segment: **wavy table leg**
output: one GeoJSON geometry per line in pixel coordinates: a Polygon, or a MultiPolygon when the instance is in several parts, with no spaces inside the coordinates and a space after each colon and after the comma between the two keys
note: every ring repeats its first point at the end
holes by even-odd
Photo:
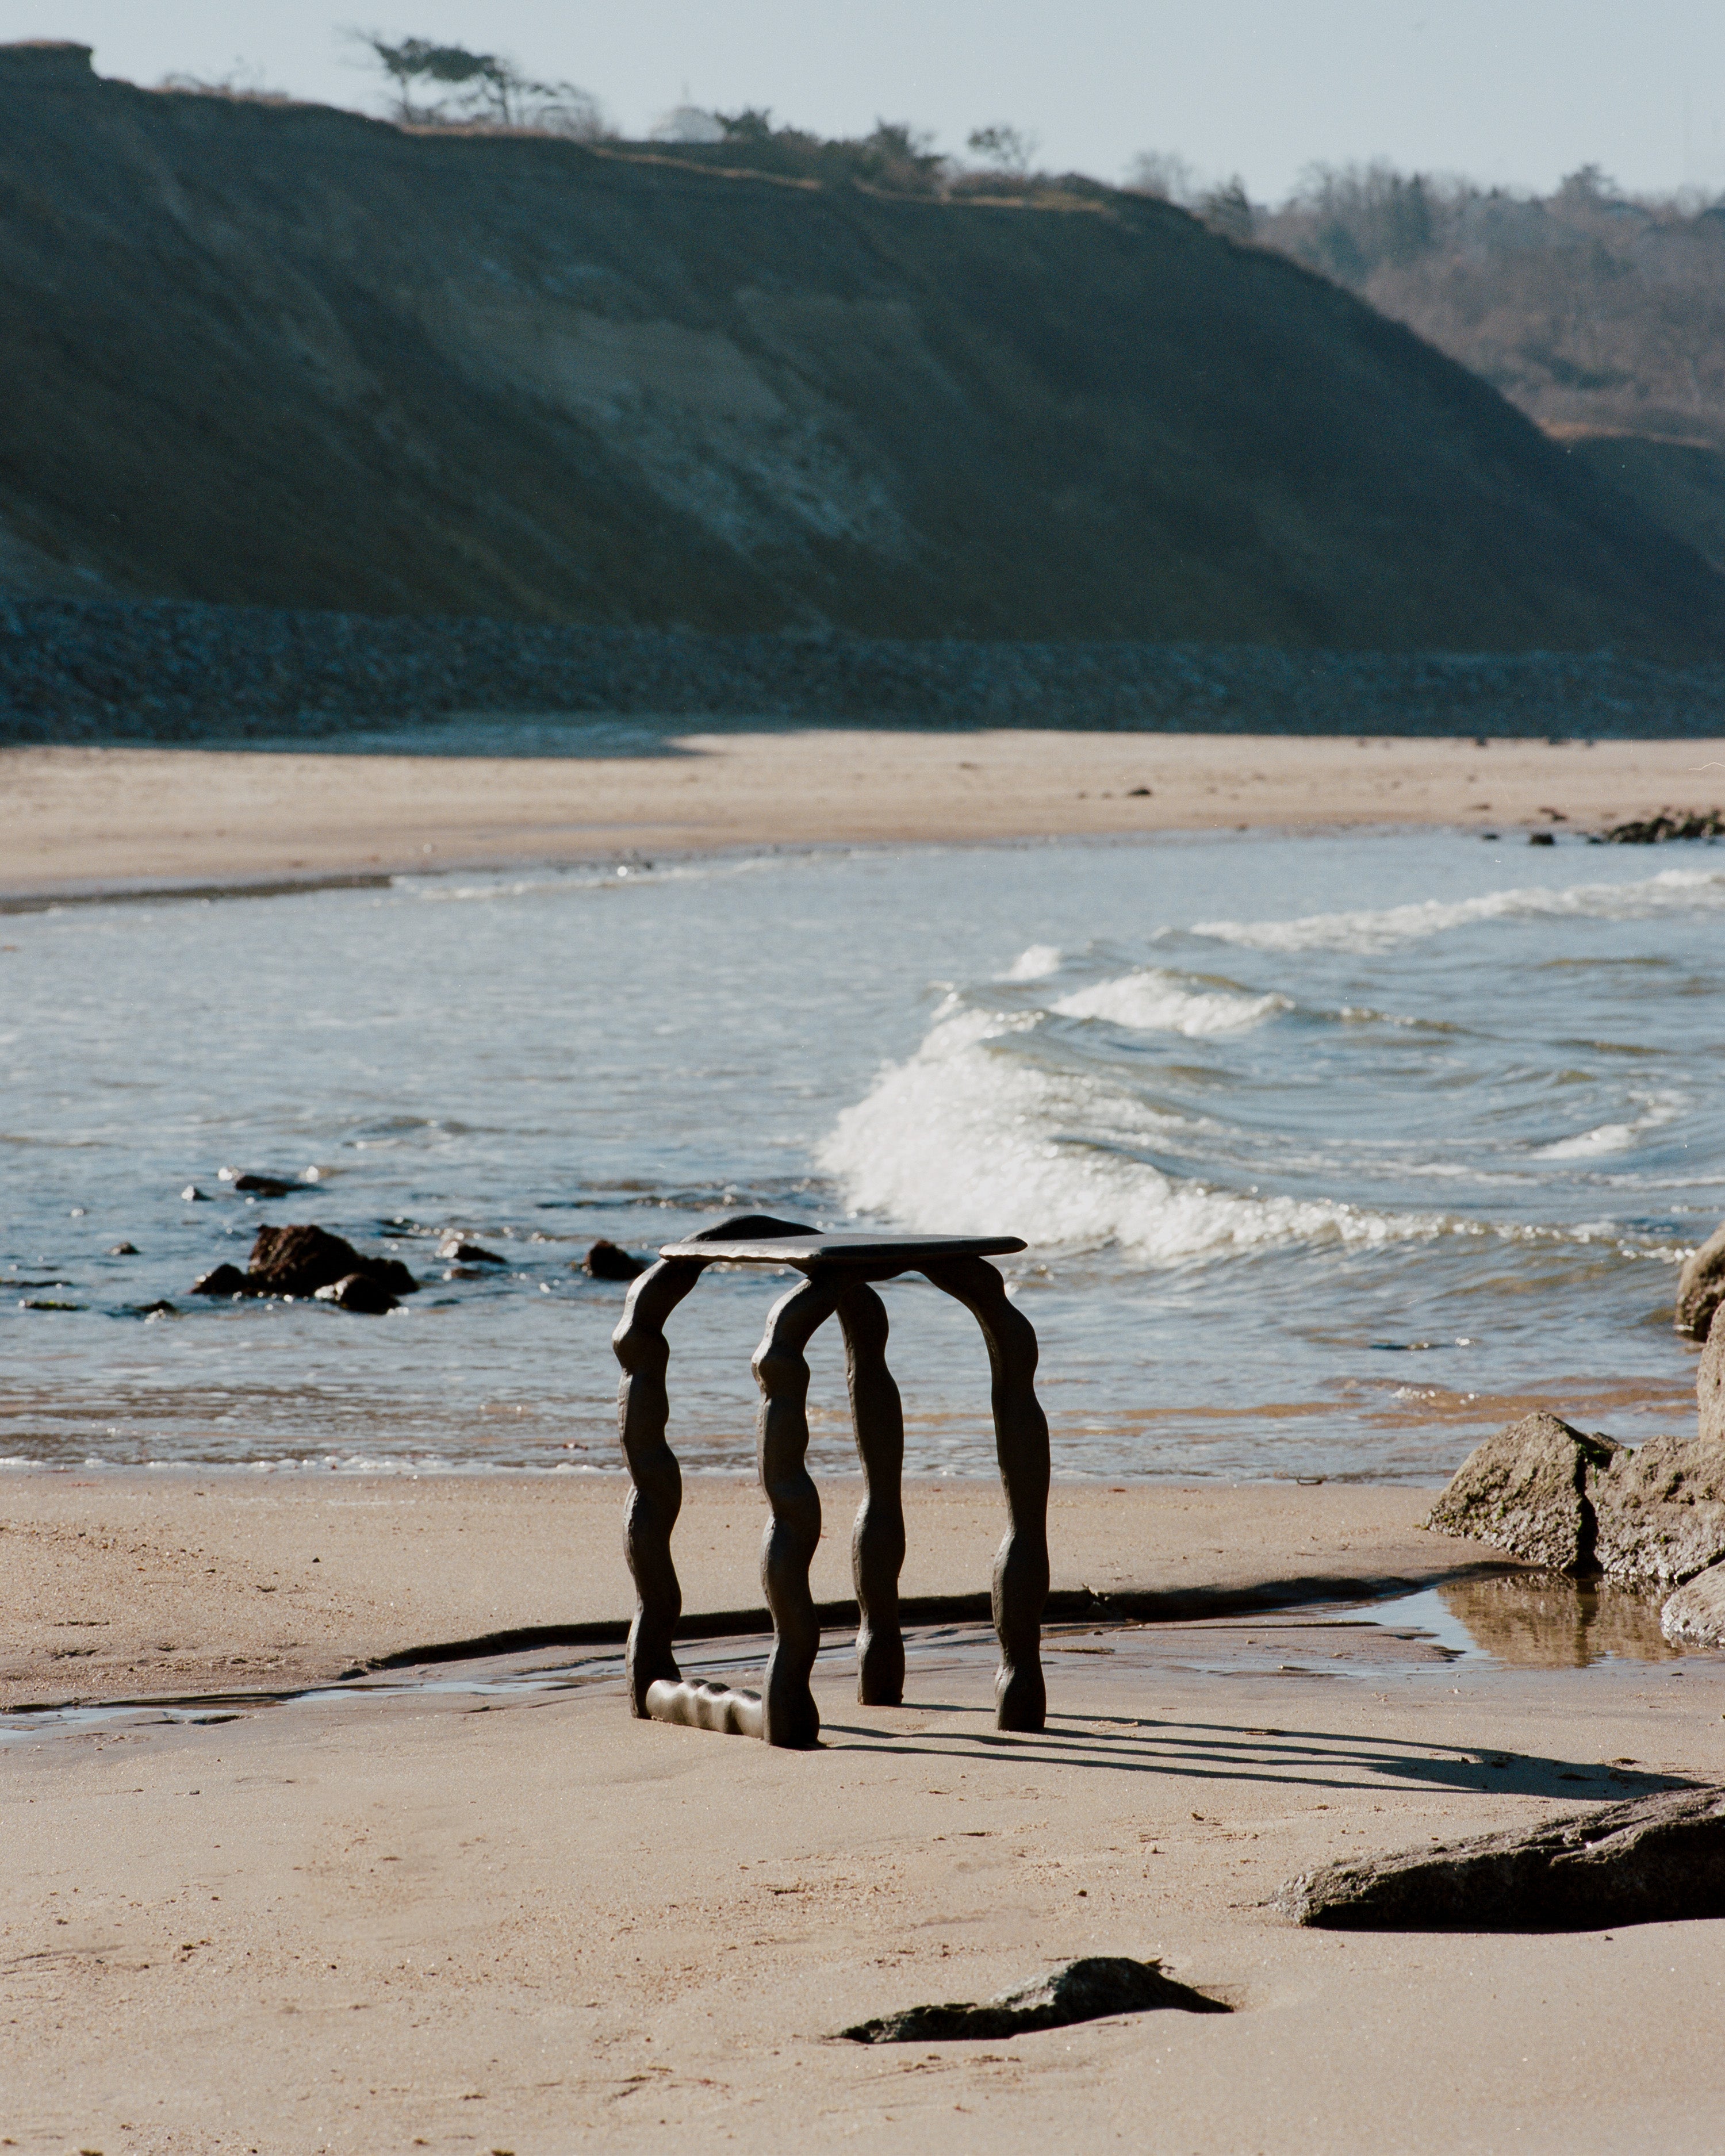
{"type": "Polygon", "coordinates": [[[1033,1386],[1039,1352],[1033,1326],[1009,1301],[998,1269],[980,1258],[964,1258],[923,1268],[932,1282],[964,1304],[978,1321],[988,1349],[998,1457],[1009,1515],[1008,1530],[997,1554],[992,1584],[993,1614],[1002,1654],[996,1680],[997,1726],[1011,1731],[1040,1731],[1045,1723],[1046,1697],[1040,1657],[1040,1621],[1049,1589],[1046,1515],[1050,1476],[1049,1430],[1033,1386]]]}
{"type": "Polygon", "coordinates": [[[612,1345],[624,1373],[619,1386],[619,1420],[623,1449],[633,1486],[625,1515],[624,1553],[637,1591],[637,1604],[628,1640],[627,1666],[632,1711],[637,1717],[647,1718],[649,1688],[659,1682],[678,1686],[681,1675],[672,1650],[672,1636],[681,1610],[680,1590],[670,1552],[670,1537],[681,1504],[680,1472],[665,1436],[669,1409],[665,1380],[669,1351],[663,1332],[665,1321],[699,1280],[702,1265],[688,1260],[660,1260],[637,1278],[631,1286],[612,1345]]]}
{"type": "Polygon", "coordinates": [[[852,1570],[860,1616],[857,1640],[859,1702],[866,1704],[901,1705],[905,1681],[905,1650],[899,1616],[898,1584],[906,1546],[902,1506],[903,1421],[901,1395],[885,1359],[889,1322],[882,1299],[866,1284],[857,1282],[839,1291],[836,1305],[845,1337],[852,1419],[865,1488],[852,1533],[852,1570]]]}
{"type": "Polygon", "coordinates": [[[835,1307],[834,1289],[824,1281],[807,1277],[774,1305],[752,1365],[763,1398],[758,1420],[757,1455],[760,1478],[773,1513],[762,1548],[762,1580],[774,1627],[774,1642],[763,1676],[762,1735],[769,1745],[809,1749],[819,1743],[819,1719],[809,1681],[819,1639],[808,1574],[820,1533],[820,1499],[806,1467],[808,1366],[803,1352],[809,1339],[835,1307]]]}

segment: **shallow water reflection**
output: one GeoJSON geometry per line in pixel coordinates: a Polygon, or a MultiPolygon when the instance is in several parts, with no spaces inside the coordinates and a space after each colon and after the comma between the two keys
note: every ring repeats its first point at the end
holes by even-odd
{"type": "Polygon", "coordinates": [[[1510,1575],[1445,1584],[1435,1590],[1448,1614],[1461,1625],[1478,1649],[1507,1665],[1534,1668],[1579,1668],[1609,1658],[1651,1662],[1675,1659],[1680,1651],[1664,1638],[1660,1629],[1661,1603],[1604,1585],[1581,1584],[1553,1573],[1530,1577],[1510,1575]]]}

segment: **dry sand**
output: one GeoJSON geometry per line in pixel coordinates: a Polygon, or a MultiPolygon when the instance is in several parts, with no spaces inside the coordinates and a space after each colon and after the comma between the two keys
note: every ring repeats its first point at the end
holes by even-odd
{"type": "Polygon", "coordinates": [[[0,752],[0,900],[164,886],[259,883],[441,867],[595,860],[761,846],[990,839],[1257,827],[1442,824],[1522,834],[1529,827],[1593,830],[1666,808],[1699,808],[1725,800],[1725,742],[1536,742],[1061,732],[916,733],[821,730],[665,737],[657,755],[499,758],[148,749],[27,748],[0,752]]]}
{"type": "MultiPolygon", "coordinates": [[[[988,1714],[990,1654],[972,1635],[916,1641],[905,1707],[860,1709],[843,1662],[817,1673],[824,1748],[809,1755],[630,1720],[612,1660],[588,1656],[586,1683],[544,1690],[359,1691],[171,1725],[141,1715],[0,1743],[4,2137],[26,2151],[563,2151],[575,2147],[1165,2151],[1713,2150],[1725,2105],[1716,1924],[1661,1925],[1565,1938],[1338,1935],[1301,1932],[1264,1904],[1279,1882],[1317,1861],[1537,1820],[1686,1774],[1725,1779],[1725,1662],[1632,1658],[1585,1670],[1449,1661],[1430,1641],[1303,1609],[1291,1615],[1050,1635],[1048,1732],[1001,1738],[988,1714]],[[1157,1955],[1232,2015],[1154,2014],[996,2042],[865,2047],[831,2040],[853,2021],[925,1999],[982,1997],[1083,1952],[1157,1955]]],[[[613,1482],[270,1481],[23,1476],[6,1484],[5,1630],[34,1666],[70,1611],[106,1628],[100,1691],[141,1671],[169,1676],[159,1618],[212,1667],[227,1635],[287,1670],[448,1631],[619,1608],[613,1482]]],[[[1061,1490],[1053,1518],[1058,1577],[1220,1587],[1324,1573],[1430,1580],[1482,1553],[1423,1533],[1420,1492],[1327,1488],[1061,1490]]],[[[692,1605],[745,1599],[761,1501],[734,1481],[692,1481],[678,1542],[692,1605]]],[[[999,1516],[982,1491],[923,1486],[912,1492],[911,1587],[984,1568],[999,1516]]],[[[818,1585],[840,1585],[845,1492],[832,1490],[818,1585]]],[[[1461,1593],[1520,1596],[1517,1636],[1544,1637],[1526,1613],[1563,1599],[1508,1582],[1461,1593]]]]}

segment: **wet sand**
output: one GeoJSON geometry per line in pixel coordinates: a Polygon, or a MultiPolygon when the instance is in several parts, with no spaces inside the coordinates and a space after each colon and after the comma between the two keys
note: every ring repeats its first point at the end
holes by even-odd
{"type": "MultiPolygon", "coordinates": [[[[177,1471],[91,1476],[19,1473],[0,1481],[0,1708],[31,1702],[324,1682],[358,1663],[430,1643],[468,1640],[512,1628],[625,1620],[634,1606],[620,1543],[626,1481],[620,1475],[398,1476],[205,1475],[177,1471]]],[[[1284,1599],[1400,1580],[1414,1585],[1497,1554],[1422,1531],[1430,1494],[1415,1489],[1281,1486],[1057,1486],[1049,1514],[1054,1587],[1284,1599]]],[[[691,1476],[674,1545],[687,1614],[759,1609],[758,1546],[766,1508],[751,1479],[691,1476]]],[[[985,1593],[1004,1519],[998,1491],[985,1482],[935,1480],[908,1486],[905,1595],[985,1593]]],[[[824,1531],[811,1577],[818,1601],[849,1598],[849,1523],[861,1497],[858,1481],[822,1480],[824,1531]]]]}
{"type": "MultiPolygon", "coordinates": [[[[860,1708],[841,1633],[816,1669],[824,1748],[807,1755],[629,1718],[614,1645],[440,1663],[285,1704],[214,1699],[176,1722],[150,1708],[104,1720],[9,1717],[1,1728],[2,2118],[19,2149],[194,2152],[685,2147],[1325,2151],[1711,2150],[1724,2096],[1716,1925],[1666,1925],[1566,1938],[1375,1937],[1300,1932],[1266,1903],[1285,1878],[1326,1860],[1524,1823],[1692,1776],[1725,1779],[1725,1657],[1666,1656],[1639,1604],[1588,1635],[1618,1658],[1580,1668],[1584,1597],[1420,1529],[1425,1492],[1276,1486],[1056,1490],[1052,1520],[1056,1582],[1212,1596],[1448,1582],[1379,1625],[1358,1605],[1050,1629],[1048,1731],[1003,1738],[991,1723],[992,1644],[981,1625],[914,1631],[906,1707],[860,1708]],[[994,2042],[866,2047],[832,2040],[856,2020],[924,2000],[983,1997],[1086,1952],[1158,1958],[1231,2015],[1153,2014],[994,2042]],[[1457,1613],[1496,1656],[1461,1655],[1431,1613],[1457,1613]]],[[[615,1479],[29,1476],[5,1482],[3,1595],[9,1700],[305,1682],[367,1655],[515,1624],[618,1616],[625,1608],[615,1479]]],[[[691,1478],[676,1544],[691,1610],[749,1602],[762,1501],[737,1481],[691,1478]]],[[[1000,1519],[992,1491],[925,1483],[910,1491],[909,1591],[982,1584],[1000,1519]]],[[[816,1591],[842,1594],[851,1486],[830,1484],[816,1591]]],[[[685,1646],[685,1669],[732,1675],[762,1651],[758,1637],[685,1646]]]]}
{"type": "Polygon", "coordinates": [[[759,847],[1106,836],[1174,830],[1419,824],[1499,830],[1515,841],[1532,829],[1592,831],[1669,807],[1697,810],[1725,800],[1725,742],[1541,742],[1066,732],[929,733],[791,729],[757,733],[664,734],[655,752],[550,757],[346,755],[165,749],[18,748],[0,752],[0,901],[131,890],[260,885],[440,868],[605,860],[759,847]]]}

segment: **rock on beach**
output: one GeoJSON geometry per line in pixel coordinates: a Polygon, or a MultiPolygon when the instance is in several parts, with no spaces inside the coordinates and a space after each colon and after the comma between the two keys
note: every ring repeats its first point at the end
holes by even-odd
{"type": "Polygon", "coordinates": [[[1664,1602],[1661,1613],[1661,1629],[1666,1639],[1682,1646],[1725,1646],[1725,1562],[1719,1562],[1689,1580],[1664,1602]]]}
{"type": "Polygon", "coordinates": [[[1589,1477],[1586,1493],[1595,1512],[1594,1560],[1609,1580],[1634,1590],[1670,1590],[1725,1557],[1725,1443],[1717,1439],[1657,1436],[1633,1449],[1621,1449],[1604,1473],[1589,1477]]]}
{"type": "Polygon", "coordinates": [[[1324,1867],[1290,1881],[1276,1898],[1282,1912],[1303,1926],[1359,1930],[1457,1930],[1481,1933],[1572,1931],[1725,1916],[1725,1788],[1670,1790],[1543,1825],[1531,1832],[1501,1834],[1324,1867]]]}
{"type": "Polygon", "coordinates": [[[1725,1446],[1725,1317],[1715,1312],[1697,1373],[1698,1434],[1702,1440],[1725,1446]]]}
{"type": "Polygon", "coordinates": [[[1484,1541],[1531,1563],[1572,1575],[1594,1568],[1594,1516],[1585,1490],[1589,1471],[1606,1467],[1620,1448],[1611,1439],[1581,1431],[1552,1414],[1537,1412],[1513,1423],[1474,1450],[1435,1506],[1426,1524],[1436,1532],[1484,1541]]]}
{"type": "MultiPolygon", "coordinates": [[[[1703,1394],[1702,1433],[1692,1440],[1661,1435],[1632,1449],[1542,1413],[1523,1418],[1476,1448],[1433,1509],[1427,1523],[1435,1531],[1484,1541],[1531,1563],[1577,1577],[1600,1573],[1615,1584],[1635,1591],[1669,1591],[1725,1558],[1725,1434],[1709,1426],[1703,1394]]],[[[1712,1373],[1716,1394],[1725,1387],[1725,1347],[1720,1348],[1712,1373]]]]}
{"type": "Polygon", "coordinates": [[[1696,1340],[1706,1340],[1715,1313],[1725,1298],[1725,1224],[1686,1260],[1680,1273],[1674,1322],[1676,1331],[1696,1340]]]}

